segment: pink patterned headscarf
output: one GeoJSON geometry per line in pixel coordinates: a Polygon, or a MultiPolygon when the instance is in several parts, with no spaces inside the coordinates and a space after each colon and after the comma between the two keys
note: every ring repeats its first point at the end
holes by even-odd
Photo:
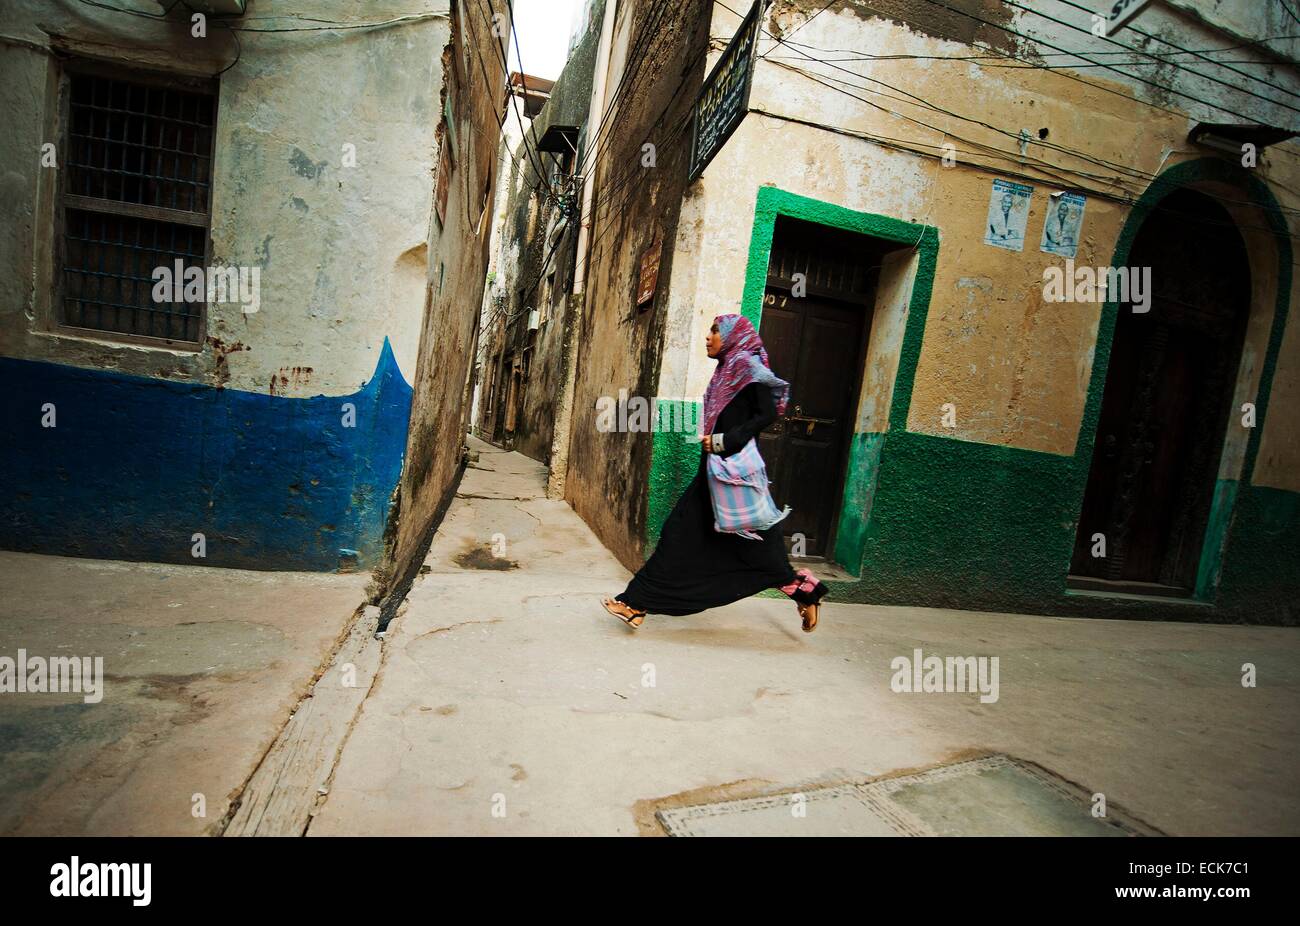
{"type": "Polygon", "coordinates": [[[733,398],[746,386],[752,382],[758,382],[771,387],[778,414],[784,414],[790,391],[789,383],[779,378],[771,371],[768,356],[759,334],[748,319],[738,313],[716,316],[714,322],[718,327],[722,340],[722,347],[717,357],[718,364],[704,394],[704,434],[712,434],[719,416],[733,398]]]}

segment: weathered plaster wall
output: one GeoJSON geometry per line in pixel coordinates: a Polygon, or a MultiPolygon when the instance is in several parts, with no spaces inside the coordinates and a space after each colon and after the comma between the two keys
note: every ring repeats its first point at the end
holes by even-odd
{"type": "MultiPolygon", "coordinates": [[[[1231,119],[1218,105],[1273,125],[1296,125],[1296,114],[1279,104],[1283,95],[1240,77],[1235,80],[1258,94],[1238,93],[1188,71],[1140,63],[1123,69],[1137,76],[1126,80],[1110,69],[1088,69],[1089,87],[1072,71],[1051,74],[1029,66],[1043,53],[1055,64],[1083,63],[1079,57],[1054,54],[1049,47],[1066,47],[1088,53],[1115,52],[1115,46],[1088,34],[1089,16],[1062,3],[1042,4],[1035,8],[1063,22],[1002,6],[1017,15],[1007,26],[1023,34],[1010,49],[1027,69],[989,67],[937,57],[966,55],[959,45],[926,39],[952,35],[950,28],[902,4],[891,5],[892,17],[873,17],[868,6],[849,3],[835,7],[800,31],[798,41],[820,46],[866,47],[881,55],[931,55],[934,59],[850,65],[867,77],[849,92],[936,128],[934,132],[805,79],[806,93],[784,86],[758,104],[788,114],[911,141],[932,151],[942,140],[952,140],[965,160],[994,163],[968,154],[964,139],[1017,152],[1018,142],[968,121],[995,112],[1000,126],[1024,127],[1030,138],[1022,164],[1003,162],[1002,170],[1025,170],[1041,192],[1069,187],[1033,169],[1036,159],[1077,167],[1086,163],[1046,146],[1060,144],[1114,165],[1110,172],[1137,170],[1149,176],[1192,153],[1183,151],[1190,118],[1231,119]],[[960,120],[916,106],[905,93],[967,117],[960,120]],[[1130,92],[1175,112],[1131,102],[1130,92]],[[846,105],[860,114],[856,122],[841,121],[846,105]],[[1171,85],[1183,93],[1171,94],[1151,84],[1171,85]]],[[[957,299],[941,300],[928,333],[909,425],[916,430],[941,433],[937,409],[950,400],[958,407],[957,437],[1066,453],[1071,452],[1085,397],[1098,307],[1080,306],[1073,319],[1055,318],[1063,307],[1042,305],[1041,256],[1036,249],[1045,198],[1035,198],[1025,253],[1001,252],[981,244],[978,233],[988,189],[959,182],[960,171],[936,171],[932,197],[946,235],[973,243],[954,257],[962,261],[958,274],[941,265],[936,292],[953,292],[957,299]]],[[[1127,208],[1090,197],[1079,263],[1104,264],[1127,208]]],[[[1186,47],[1213,47],[1217,35],[1183,15],[1158,9],[1134,22],[1144,32],[1186,47]]],[[[1250,16],[1238,8],[1229,18],[1254,36],[1279,34],[1277,14],[1255,6],[1250,16]]],[[[1254,52],[1246,57],[1263,63],[1249,72],[1297,90],[1296,74],[1270,55],[1254,52]]],[[[1257,172],[1287,186],[1296,166],[1294,154],[1270,153],[1257,172]]],[[[780,57],[832,81],[846,74],[788,55],[780,57]]],[[[1210,23],[1228,15],[1224,4],[1189,3],[1210,23]]],[[[974,16],[993,21],[991,11],[956,4],[974,16]]],[[[1222,77],[1226,73],[1200,60],[1195,69],[1222,77]]],[[[1261,326],[1252,325],[1250,349],[1258,348],[1261,326]]],[[[1144,37],[1142,45],[1158,50],[1168,47],[1144,37]]],[[[1141,182],[1127,184],[1129,197],[1141,192],[1141,182]]],[[[1133,31],[1118,34],[1127,43],[1139,39],[1133,31]]]]}
{"type": "MultiPolygon", "coordinates": [[[[1255,484],[1300,494],[1300,426],[1296,420],[1295,409],[1300,408],[1300,325],[1292,320],[1286,327],[1276,368],[1272,381],[1270,402],[1276,412],[1264,422],[1252,480],[1255,484]]],[[[1300,305],[1300,279],[1296,279],[1290,297],[1292,309],[1300,305]]],[[[1293,236],[1300,229],[1293,223],[1293,236]]]]}
{"type": "Polygon", "coordinates": [[[654,434],[646,433],[602,433],[596,430],[596,404],[601,396],[617,397],[620,389],[644,397],[656,396],[666,320],[675,282],[675,258],[670,243],[678,239],[678,218],[685,181],[690,108],[703,76],[708,8],[692,3],[667,11],[645,2],[619,4],[607,86],[612,90],[623,80],[624,96],[598,139],[589,142],[598,152],[593,170],[596,201],[585,302],[577,342],[578,353],[566,498],[609,548],[628,566],[640,563],[647,524],[646,487],[649,481],[654,434]],[[658,234],[665,243],[655,301],[650,309],[638,312],[635,293],[641,255],[658,234]],[[642,167],[643,144],[655,145],[654,167],[642,167]],[[628,57],[642,29],[647,29],[643,55],[628,57]],[[647,14],[663,13],[646,26],[647,14]]]}
{"type": "MultiPolygon", "coordinates": [[[[546,187],[533,165],[532,142],[537,122],[536,118],[514,150],[519,179],[511,192],[506,221],[505,247],[511,260],[508,289],[504,290],[499,316],[499,328],[492,352],[503,354],[504,364],[495,371],[499,378],[499,406],[515,405],[514,428],[509,427],[508,412],[496,414],[493,427],[500,427],[490,437],[544,463],[550,448],[551,424],[539,407],[549,399],[541,383],[550,379],[553,326],[548,318],[535,333],[528,329],[530,310],[544,310],[550,294],[541,273],[552,244],[551,234],[559,227],[560,215],[546,194],[546,187]],[[512,395],[510,386],[514,364],[521,362],[525,348],[532,345],[529,374],[512,395]]],[[[549,267],[555,268],[557,254],[550,254],[549,267]]],[[[548,155],[542,157],[547,168],[551,163],[548,155]]]]}
{"type": "MultiPolygon", "coordinates": [[[[531,149],[534,130],[540,133],[547,123],[548,102],[514,152],[520,178],[511,192],[502,249],[510,257],[509,288],[502,288],[498,328],[492,345],[492,357],[502,350],[511,357],[497,374],[508,383],[512,364],[520,360],[526,348],[530,354],[527,375],[515,400],[514,426],[492,436],[506,442],[511,448],[543,463],[549,463],[557,406],[560,401],[565,330],[573,321],[567,310],[566,290],[571,287],[571,272],[576,229],[547,194],[547,183],[560,192],[566,185],[550,176],[554,163],[549,152],[540,156],[549,176],[544,181],[533,167],[531,149]],[[534,310],[538,311],[539,328],[529,329],[529,315],[534,310]]],[[[509,400],[503,391],[500,401],[509,400]]]]}
{"type": "MultiPolygon", "coordinates": [[[[735,192],[764,183],[852,208],[940,225],[946,238],[964,243],[942,262],[908,425],[914,430],[1060,453],[1073,453],[1085,399],[1100,308],[1097,304],[1044,305],[1041,292],[1045,256],[1037,251],[1047,193],[1072,187],[1039,168],[1048,162],[1097,171],[1097,165],[1048,146],[1059,145],[1115,165],[1148,175],[1185,157],[1188,116],[1132,102],[1126,82],[1089,73],[1087,86],[1072,72],[1050,73],[1034,67],[985,67],[969,61],[970,47],[935,37],[959,36],[950,22],[919,15],[919,4],[844,4],[834,5],[797,33],[807,55],[830,57],[816,48],[870,49],[871,55],[930,57],[850,63],[859,80],[831,66],[811,63],[788,47],[778,48],[758,68],[750,104],[755,110],[897,142],[936,155],[945,140],[955,145],[960,166],[946,170],[936,161],[798,123],[751,115],[690,192],[678,251],[686,251],[686,237],[699,244],[693,264],[708,269],[693,292],[676,291],[680,303],[694,303],[695,313],[670,326],[664,379],[688,392],[702,390],[710,366],[684,347],[717,306],[736,305],[746,247],[726,230],[744,229],[748,202],[735,192]],[[1036,187],[1024,253],[1007,252],[981,243],[991,179],[1017,175],[1036,187]],[[1026,129],[1030,141],[1021,157],[1018,140],[971,121],[1026,129]],[[941,427],[940,408],[949,401],[958,408],[955,433],[941,427]],[[1013,155],[1003,160],[981,154],[977,145],[994,146],[1013,155]],[[917,103],[915,97],[966,118],[958,119],[917,103]]],[[[1128,207],[1090,196],[1077,264],[1105,265],[1128,207]]],[[[1021,14],[1009,27],[1078,49],[1114,47],[1040,17],[1021,14]]],[[[1255,103],[1250,113],[1263,120],[1285,118],[1273,104],[1206,91],[1207,97],[1230,107],[1255,103]]],[[[768,28],[778,35],[808,18],[789,4],[776,4],[768,28]]],[[[1269,153],[1259,175],[1277,174],[1281,185],[1296,166],[1294,154],[1269,153]]],[[[1212,44],[1214,35],[1182,19],[1177,24],[1184,47],[1212,44]]],[[[737,19],[721,9],[714,15],[714,33],[730,36],[737,19]]],[[[973,2],[953,5],[985,20],[1003,22],[973,2]]],[[[1143,28],[1166,35],[1175,25],[1143,17],[1143,28]]],[[[1005,51],[1033,61],[1027,37],[1005,51]]],[[[1120,197],[1140,194],[1141,181],[1115,188],[1120,197]]],[[[1295,75],[1277,76],[1296,85],[1295,75]]],[[[1074,10],[1075,23],[1088,18],[1074,10]]]]}
{"type": "Polygon", "coordinates": [[[400,474],[411,393],[386,345],[377,368],[366,386],[346,395],[296,399],[47,363],[0,357],[0,427],[11,442],[0,455],[0,548],[33,552],[225,566],[250,569],[353,570],[379,562],[390,493],[400,474]],[[57,410],[57,427],[42,427],[40,410],[48,403],[57,410]],[[354,408],[357,427],[344,427],[343,405],[354,408]],[[202,557],[195,557],[197,534],[202,534],[202,557]]]}
{"type": "MultiPolygon", "coordinates": [[[[56,60],[46,50],[56,47],[128,65],[211,76],[234,60],[235,45],[223,28],[211,22],[207,39],[191,38],[187,17],[164,23],[90,7],[73,0],[8,3],[0,14],[0,32],[39,47],[0,40],[8,131],[0,139],[6,213],[18,218],[0,246],[0,354],[294,397],[348,393],[372,376],[388,336],[399,366],[409,378],[413,369],[423,295],[422,275],[428,223],[440,49],[446,43],[448,20],[434,17],[392,28],[331,33],[241,33],[242,57],[220,78],[211,230],[213,263],[261,268],[261,311],[246,316],[235,303],[209,306],[207,340],[199,352],[136,347],[55,334],[50,298],[49,234],[54,174],[39,163],[40,142],[57,137],[56,60]],[[356,145],[356,167],[344,167],[343,145],[356,145]]],[[[339,14],[331,4],[262,0],[257,16],[314,15],[342,20],[377,21],[415,12],[410,3],[378,2],[352,14],[339,14]]]]}
{"type": "Polygon", "coordinates": [[[549,463],[557,407],[561,397],[562,366],[565,325],[572,322],[562,291],[556,294],[559,298],[558,304],[552,302],[552,294],[544,279],[533,297],[538,305],[546,304],[546,319],[536,332],[528,375],[528,383],[518,415],[514,435],[514,449],[542,463],[549,463]]]}
{"type": "MultiPolygon", "coordinates": [[[[1226,202],[1225,207],[1235,222],[1246,248],[1251,278],[1251,303],[1242,345],[1242,355],[1231,407],[1235,410],[1226,433],[1218,475],[1220,480],[1236,480],[1242,477],[1252,431],[1240,425],[1243,403],[1254,403],[1258,400],[1279,294],[1280,278],[1277,265],[1277,248],[1267,211],[1246,202],[1241,188],[1228,184],[1210,181],[1188,184],[1192,188],[1226,202]]],[[[1284,414],[1272,416],[1264,422],[1264,434],[1286,435],[1286,439],[1300,439],[1300,429],[1293,428],[1284,414]]],[[[1257,484],[1272,485],[1277,478],[1299,487],[1295,472],[1273,474],[1257,465],[1253,475],[1257,484]]],[[[1281,363],[1293,363],[1284,350],[1276,360],[1281,363]]],[[[1300,461],[1300,454],[1295,454],[1290,460],[1300,461]]]]}
{"type": "Polygon", "coordinates": [[[855,428],[855,433],[881,433],[888,430],[890,405],[892,400],[919,260],[919,252],[901,249],[883,256],[864,364],[864,375],[855,428]]]}
{"type": "MultiPolygon", "coordinates": [[[[1077,452],[1070,457],[928,436],[894,428],[886,435],[874,504],[865,530],[860,582],[838,589],[841,596],[854,600],[948,603],[998,610],[1033,610],[1067,614],[1135,616],[1151,619],[1295,623],[1300,582],[1291,566],[1300,556],[1300,495],[1250,483],[1249,477],[1218,482],[1194,601],[1104,598],[1066,593],[1065,581],[1084,485],[1087,479],[1107,357],[1118,308],[1110,304],[1102,319],[1097,371],[1091,388],[1077,452]]],[[[1178,187],[1219,181],[1241,174],[1217,161],[1200,160],[1169,170],[1143,197],[1116,244],[1114,261],[1124,262],[1145,214],[1178,187]]],[[[1280,362],[1287,302],[1279,299],[1271,320],[1258,397],[1262,414],[1271,403],[1270,382],[1280,362]]],[[[1280,212],[1269,215],[1284,292],[1290,288],[1292,253],[1280,212]]],[[[1242,473],[1251,474],[1259,445],[1257,430],[1248,443],[1242,473]]],[[[1244,194],[1270,201],[1263,184],[1244,184],[1244,194]]],[[[896,396],[895,407],[908,397],[896,396]]]]}
{"type": "Polygon", "coordinates": [[[501,125],[494,170],[496,178],[494,189],[487,275],[480,318],[476,360],[476,375],[471,419],[473,433],[482,438],[492,440],[490,396],[488,391],[494,374],[493,362],[502,342],[507,305],[511,293],[517,290],[516,280],[519,272],[521,242],[516,236],[511,218],[516,197],[522,192],[526,178],[516,154],[522,134],[531,122],[520,106],[518,122],[510,113],[516,104],[508,100],[505,109],[507,117],[501,125]]]}
{"type": "MultiPolygon", "coordinates": [[[[0,137],[0,195],[7,221],[0,239],[0,355],[43,365],[25,379],[45,382],[78,409],[147,416],[127,429],[84,428],[75,416],[60,422],[61,453],[69,460],[100,459],[100,479],[74,479],[22,461],[33,445],[10,447],[7,463],[27,480],[5,504],[5,544],[35,549],[25,537],[43,537],[44,549],[73,549],[85,555],[190,559],[188,542],[176,551],[173,537],[210,531],[207,563],[318,569],[364,567],[376,562],[390,494],[400,467],[423,297],[441,50],[447,36],[446,1],[433,7],[386,1],[342,13],[331,3],[258,2],[256,27],[292,26],[297,15],[364,23],[423,13],[398,27],[334,32],[241,32],[242,51],[224,27],[209,19],[206,37],[194,37],[184,9],[161,21],[57,0],[7,3],[0,12],[0,93],[6,130],[0,137]],[[238,304],[211,305],[200,349],[148,347],[60,333],[52,300],[55,171],[40,166],[40,143],[58,138],[59,54],[175,73],[219,77],[211,225],[211,264],[259,268],[262,300],[257,314],[244,314],[238,304]],[[137,488],[173,503],[161,515],[127,502],[108,474],[137,480],[137,488]],[[342,403],[382,384],[394,401],[357,409],[357,428],[342,428],[342,403]],[[80,532],[87,499],[106,522],[101,546],[80,532]],[[312,524],[313,540],[303,542],[291,519],[312,524]],[[356,166],[344,166],[344,145],[355,146],[356,166]],[[38,517],[48,522],[35,535],[22,526],[38,517]],[[244,492],[233,489],[254,473],[244,492]]],[[[126,0],[119,5],[157,14],[157,4],[126,0]]],[[[30,409],[5,408],[23,423],[30,409]]]]}
{"type": "MultiPolygon", "coordinates": [[[[1026,34],[990,50],[959,43],[944,23],[915,20],[917,4],[863,4],[845,0],[817,18],[758,65],[749,115],[687,195],[678,236],[660,393],[698,396],[712,371],[696,344],[710,316],[750,303],[766,266],[767,252],[750,246],[758,225],[754,195],[765,185],[859,213],[936,227],[942,242],[920,325],[909,321],[886,433],[859,432],[852,449],[835,556],[863,579],[836,591],[854,599],[1083,613],[1110,610],[1171,619],[1294,620],[1295,582],[1284,577],[1300,537],[1297,498],[1272,486],[1294,487],[1300,467],[1296,418],[1280,410],[1296,390],[1296,336],[1281,315],[1293,299],[1289,243],[1300,180],[1295,147],[1268,151],[1250,172],[1185,141],[1194,118],[1211,118],[1216,103],[1266,122],[1291,119],[1274,101],[1221,93],[1192,81],[1201,107],[1134,81],[1085,71],[1044,71],[1024,13],[998,21],[1026,34]],[[1133,206],[1158,174],[1195,183],[1233,201],[1252,257],[1254,297],[1236,398],[1277,401],[1254,434],[1230,434],[1207,548],[1221,545],[1221,573],[1198,591],[1214,607],[1066,598],[1065,577],[1089,461],[1115,310],[1095,303],[1044,303],[1042,269],[1061,262],[1037,250],[1048,192],[1086,187],[1089,195],[1077,265],[1104,266],[1125,258],[1133,206]],[[1002,251],[982,243],[991,182],[999,176],[1036,187],[1023,253],[1002,251]],[[805,59],[796,48],[820,57],[864,51],[880,59],[850,61],[859,78],[805,59]],[[945,168],[937,158],[945,141],[954,144],[957,165],[945,168]],[[940,415],[946,402],[957,407],[957,428],[944,428],[940,415]]],[[[662,436],[656,443],[650,510],[667,514],[688,452],[662,436]]],[[[1191,48],[1216,47],[1223,37],[1186,16],[1142,24],[1191,48]]],[[[777,34],[806,20],[819,4],[777,3],[767,27],[777,34]]],[[[1039,27],[1051,42],[1086,49],[1090,39],[1062,26],[1039,27]]],[[[1253,71],[1299,91],[1294,68],[1253,71]]],[[[718,10],[712,32],[729,39],[738,19],[718,10]]]]}
{"type": "MultiPolygon", "coordinates": [[[[444,221],[440,221],[430,200],[427,232],[429,244],[425,283],[425,299],[413,385],[412,413],[404,467],[399,488],[398,517],[386,579],[407,575],[422,553],[430,527],[444,509],[456,485],[468,420],[475,333],[483,297],[490,239],[491,192],[505,73],[503,67],[488,50],[495,40],[488,20],[472,11],[457,19],[457,27],[441,57],[448,82],[454,81],[455,148],[444,221]]],[[[438,127],[437,145],[451,144],[447,132],[438,127]]],[[[499,0],[493,11],[505,14],[505,5],[499,0]]],[[[442,102],[435,92],[434,101],[441,112],[442,102]]]]}

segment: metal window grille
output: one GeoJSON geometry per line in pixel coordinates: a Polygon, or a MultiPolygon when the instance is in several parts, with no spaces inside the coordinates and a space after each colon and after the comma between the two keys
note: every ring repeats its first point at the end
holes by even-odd
{"type": "Polygon", "coordinates": [[[68,327],[176,342],[197,343],[202,340],[205,305],[201,274],[186,293],[186,271],[206,266],[211,197],[212,155],[216,101],[208,89],[106,74],[97,70],[70,70],[68,75],[64,171],[61,194],[62,212],[61,323],[68,327]],[[181,287],[158,285],[153,272],[165,266],[181,287]]]}

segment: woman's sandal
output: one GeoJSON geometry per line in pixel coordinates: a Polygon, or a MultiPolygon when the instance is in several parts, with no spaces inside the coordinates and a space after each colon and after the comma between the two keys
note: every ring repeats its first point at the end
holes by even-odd
{"type": "Polygon", "coordinates": [[[827,587],[815,577],[807,568],[796,571],[794,580],[780,588],[786,594],[793,598],[796,602],[797,609],[802,621],[803,632],[812,633],[818,625],[820,600],[827,594],[827,587]],[[795,595],[816,596],[811,603],[799,601],[795,595]]]}
{"type": "Polygon", "coordinates": [[[634,630],[640,627],[644,619],[646,612],[637,611],[624,603],[610,598],[604,598],[601,603],[605,610],[634,630]]]}

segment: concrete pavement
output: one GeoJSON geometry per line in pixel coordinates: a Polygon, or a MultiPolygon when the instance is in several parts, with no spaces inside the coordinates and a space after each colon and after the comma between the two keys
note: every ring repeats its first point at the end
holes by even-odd
{"type": "Polygon", "coordinates": [[[544,498],[545,469],[529,459],[473,441],[481,461],[469,470],[402,613],[390,627],[379,672],[348,737],[310,834],[656,834],[655,810],[730,798],[750,798],[893,775],[992,752],[1036,763],[1161,831],[1173,834],[1294,834],[1300,831],[1300,636],[1290,629],[1088,620],[829,603],[816,634],[802,634],[793,603],[759,597],[686,619],[651,616],[636,634],[602,612],[599,597],[620,591],[629,576],[564,502],[544,498]],[[923,655],[999,657],[999,699],[984,704],[977,693],[893,691],[893,659],[923,655]],[[1241,686],[1244,663],[1256,666],[1258,687],[1241,686]]]}
{"type": "Polygon", "coordinates": [[[217,833],[229,808],[363,602],[369,576],[270,572],[83,559],[0,552],[0,656],[15,660],[18,650],[43,659],[55,656],[103,657],[103,699],[91,704],[77,693],[0,692],[0,835],[192,835],[217,833]]]}

